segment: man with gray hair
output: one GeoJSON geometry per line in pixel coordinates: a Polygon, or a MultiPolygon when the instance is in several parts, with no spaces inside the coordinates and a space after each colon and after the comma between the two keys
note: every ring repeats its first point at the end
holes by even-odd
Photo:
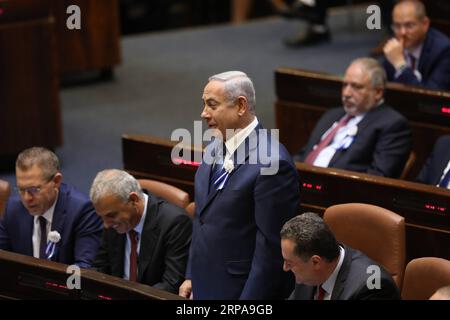
{"type": "Polygon", "coordinates": [[[63,177],[60,171],[58,157],[51,151],[41,147],[32,147],[21,152],[18,156],[16,162],[16,173],[17,195],[10,197],[3,217],[0,221],[0,249],[67,264],[75,264],[84,268],[89,268],[93,262],[96,253],[99,246],[102,227],[101,221],[95,213],[93,206],[88,197],[73,187],[62,182],[63,177]]]}
{"type": "Polygon", "coordinates": [[[98,215],[103,219],[105,229],[102,238],[101,245],[94,263],[94,268],[101,272],[115,276],[149,285],[169,292],[176,293],[184,278],[192,229],[192,222],[184,210],[152,195],[142,190],[137,180],[125,171],[114,169],[100,171],[95,178],[91,187],[90,196],[98,215]]]}
{"type": "Polygon", "coordinates": [[[362,253],[347,246],[339,244],[331,231],[321,218],[315,213],[307,212],[292,219],[285,224],[281,230],[281,245],[284,262],[283,268],[286,272],[291,271],[295,276],[295,288],[288,300],[340,300],[401,299],[397,286],[389,273],[381,266],[362,253]],[[367,272],[375,267],[379,267],[379,279],[369,279],[375,273],[367,272]]]}
{"type": "Polygon", "coordinates": [[[286,150],[258,121],[255,114],[255,91],[251,80],[245,73],[238,71],[231,71],[212,76],[205,87],[202,98],[204,105],[201,116],[207,123],[211,133],[217,138],[205,148],[204,157],[195,177],[195,200],[196,208],[193,229],[193,240],[191,245],[186,280],[180,288],[180,295],[187,298],[202,299],[272,299],[288,297],[293,282],[281,271],[282,261],[280,246],[279,231],[284,222],[294,216],[299,204],[299,185],[297,173],[293,161],[286,150]],[[214,155],[212,162],[205,156],[209,154],[214,155]]]}
{"type": "Polygon", "coordinates": [[[407,120],[399,113],[385,104],[383,98],[386,79],[385,71],[377,61],[371,58],[360,58],[353,61],[347,69],[343,81],[341,94],[343,107],[335,108],[328,111],[321,117],[313,130],[307,143],[294,158],[295,160],[322,167],[331,167],[395,178],[399,177],[408,158],[411,148],[411,131],[407,120]]]}

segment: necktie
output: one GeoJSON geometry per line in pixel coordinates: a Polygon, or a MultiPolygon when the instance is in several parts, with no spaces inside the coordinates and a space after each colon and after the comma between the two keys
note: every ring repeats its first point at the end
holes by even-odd
{"type": "Polygon", "coordinates": [[[226,148],[224,142],[222,146],[223,150],[217,150],[216,155],[215,162],[212,168],[210,177],[209,192],[210,192],[214,189],[218,182],[220,182],[223,178],[225,171],[223,167],[224,156],[226,152],[226,148]]]}
{"type": "Polygon", "coordinates": [[[450,180],[450,169],[449,169],[441,181],[440,180],[439,187],[447,188],[450,180]]]}
{"type": "Polygon", "coordinates": [[[46,252],[47,238],[47,232],[46,227],[47,221],[43,216],[39,216],[38,218],[40,226],[40,233],[41,231],[40,241],[39,258],[44,259],[46,259],[45,250],[46,252]]]}
{"type": "Polygon", "coordinates": [[[307,156],[304,162],[312,165],[322,150],[329,145],[340,128],[346,125],[353,116],[349,115],[346,115],[345,117],[341,119],[339,123],[328,133],[326,137],[324,137],[322,141],[320,141],[316,148],[311,151],[307,156]]]}
{"type": "Polygon", "coordinates": [[[412,70],[415,70],[416,63],[416,59],[413,55],[409,54],[410,64],[412,70]]]}
{"type": "Polygon", "coordinates": [[[129,274],[129,280],[132,281],[136,281],[137,279],[137,258],[138,256],[137,251],[138,237],[138,233],[133,229],[128,232],[131,244],[130,258],[130,262],[129,267],[130,265],[129,274]]]}
{"type": "Polygon", "coordinates": [[[324,297],[326,292],[321,285],[317,288],[319,288],[318,291],[317,297],[316,300],[324,300],[324,297]]]}

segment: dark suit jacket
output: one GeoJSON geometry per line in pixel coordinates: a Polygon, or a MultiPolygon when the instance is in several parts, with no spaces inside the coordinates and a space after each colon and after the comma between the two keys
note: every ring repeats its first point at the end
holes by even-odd
{"type": "MultiPolygon", "coordinates": [[[[101,220],[97,215],[89,199],[83,194],[73,187],[62,183],[59,192],[57,201],[54,212],[51,229],[59,232],[61,236],[61,240],[57,244],[55,255],[52,259],[54,261],[67,264],[75,264],[81,267],[86,268],[90,267],[93,261],[99,246],[102,229],[102,224],[101,220]]],[[[6,250],[26,255],[33,256],[32,236],[33,230],[33,216],[31,216],[23,205],[18,195],[10,197],[8,202],[4,217],[0,221],[0,249],[6,250]]]]}
{"type": "MultiPolygon", "coordinates": [[[[258,125],[253,133],[260,133],[259,137],[251,143],[248,137],[233,155],[234,168],[222,190],[212,190],[208,195],[208,188],[212,165],[203,162],[198,169],[195,178],[195,191],[196,213],[194,221],[193,235],[186,278],[191,279],[194,299],[265,299],[286,298],[293,287],[292,275],[287,276],[282,269],[283,261],[281,253],[279,232],[284,223],[297,214],[299,203],[299,185],[297,173],[291,157],[282,145],[262,130],[262,126],[258,125]],[[275,175],[261,175],[260,168],[269,167],[269,162],[257,161],[258,153],[272,156],[271,164],[280,165],[275,175]],[[264,151],[265,144],[280,154],[278,155],[264,151]],[[240,160],[236,155],[244,155],[240,160]]],[[[218,142],[212,142],[205,150],[205,154],[215,149],[218,142]]]]}
{"type": "MultiPolygon", "coordinates": [[[[337,150],[330,162],[329,167],[337,168],[389,177],[399,177],[408,158],[411,148],[411,133],[409,125],[406,119],[393,109],[384,104],[370,110],[358,124],[358,131],[352,144],[346,150],[337,150]]],[[[345,115],[345,110],[341,107],[332,109],[325,113],[320,119],[311,134],[307,143],[294,158],[298,161],[303,161],[316,144],[320,142],[321,137],[332,125],[336,121],[345,115]]]]}
{"type": "MultiPolygon", "coordinates": [[[[343,263],[336,279],[335,285],[332,293],[331,300],[356,300],[385,299],[396,300],[400,299],[399,291],[390,274],[378,264],[359,251],[353,249],[345,245],[345,255],[343,263]],[[367,280],[373,273],[367,273],[367,268],[372,265],[379,265],[381,272],[380,285],[380,289],[369,289],[367,286],[367,280]]],[[[316,286],[310,286],[302,284],[296,284],[294,290],[288,300],[313,300],[316,288],[316,286]]]]}
{"type": "Polygon", "coordinates": [[[435,144],[432,153],[426,162],[420,173],[417,178],[417,181],[420,182],[433,185],[437,185],[439,183],[443,173],[450,160],[450,135],[446,135],[439,138],[435,144]]]}
{"type": "MultiPolygon", "coordinates": [[[[142,232],[139,252],[137,281],[154,287],[174,293],[178,293],[178,289],[184,279],[192,230],[192,224],[191,220],[184,210],[157,197],[149,195],[147,206],[147,211],[142,232]]],[[[123,277],[124,271],[124,261],[126,234],[119,234],[113,228],[104,229],[101,245],[94,263],[94,268],[98,271],[118,277],[123,277]]]]}
{"type": "Polygon", "coordinates": [[[437,30],[430,28],[425,38],[417,68],[422,76],[420,83],[417,78],[416,78],[412,69],[408,67],[395,79],[395,69],[386,58],[383,58],[383,65],[387,73],[388,80],[401,83],[426,87],[431,89],[450,90],[450,39],[445,35],[437,30]]]}

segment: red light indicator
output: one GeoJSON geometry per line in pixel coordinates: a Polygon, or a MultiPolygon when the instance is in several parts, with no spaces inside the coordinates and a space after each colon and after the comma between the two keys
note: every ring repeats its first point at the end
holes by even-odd
{"type": "Polygon", "coordinates": [[[173,158],[172,162],[179,164],[183,164],[185,165],[198,167],[200,166],[200,162],[191,161],[182,159],[183,158],[173,158]]]}
{"type": "Polygon", "coordinates": [[[98,298],[104,300],[112,300],[112,298],[108,296],[100,295],[98,295],[98,298]]]}
{"type": "Polygon", "coordinates": [[[442,114],[443,113],[450,114],[450,107],[443,106],[441,109],[442,114]]]}

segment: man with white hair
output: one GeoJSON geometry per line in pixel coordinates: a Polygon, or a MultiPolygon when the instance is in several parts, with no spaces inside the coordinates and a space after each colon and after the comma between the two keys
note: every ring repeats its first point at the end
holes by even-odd
{"type": "Polygon", "coordinates": [[[99,172],[93,182],[90,193],[91,198],[97,213],[103,220],[105,229],[102,238],[101,245],[93,265],[98,271],[129,280],[135,281],[174,293],[178,293],[178,287],[183,282],[192,230],[192,223],[184,210],[176,206],[143,191],[136,179],[126,172],[121,170],[112,169],[99,172]]]}

